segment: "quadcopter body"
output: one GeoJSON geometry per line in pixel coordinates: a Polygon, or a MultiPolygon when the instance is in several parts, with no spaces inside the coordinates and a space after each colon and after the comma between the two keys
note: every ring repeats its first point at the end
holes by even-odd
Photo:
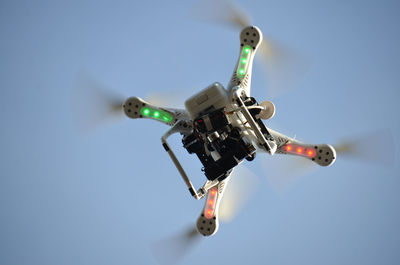
{"type": "Polygon", "coordinates": [[[162,145],[176,167],[185,183],[190,193],[194,198],[199,199],[206,197],[205,205],[197,221],[197,229],[203,236],[209,236],[216,233],[219,225],[218,218],[218,209],[227,183],[234,168],[244,160],[252,161],[257,152],[265,152],[271,155],[278,154],[284,154],[300,156],[315,162],[321,166],[329,166],[335,161],[336,155],[335,149],[331,145],[323,144],[316,145],[305,144],[268,128],[262,122],[274,116],[275,108],[273,102],[267,101],[259,103],[250,94],[252,67],[254,56],[262,40],[262,33],[256,26],[250,26],[243,29],[240,35],[240,54],[231,79],[227,87],[225,87],[217,81],[185,101],[185,109],[164,108],[152,105],[138,97],[128,98],[123,105],[125,114],[131,118],[149,118],[166,124],[171,127],[161,138],[162,145]],[[167,138],[174,133],[179,133],[183,136],[182,141],[184,147],[189,153],[197,156],[203,165],[202,169],[207,179],[201,188],[195,189],[184,169],[168,143],[167,138]]]}

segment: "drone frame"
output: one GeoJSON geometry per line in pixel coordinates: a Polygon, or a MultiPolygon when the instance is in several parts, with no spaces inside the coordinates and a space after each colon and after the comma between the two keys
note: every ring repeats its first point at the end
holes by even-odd
{"type": "MultiPolygon", "coordinates": [[[[237,63],[230,81],[226,89],[220,83],[214,83],[185,101],[186,110],[180,109],[164,108],[152,105],[138,97],[128,98],[123,106],[125,114],[130,118],[149,118],[166,124],[171,127],[161,138],[161,142],[181,176],[191,195],[198,200],[207,196],[206,202],[197,222],[197,228],[200,233],[206,236],[214,235],[218,229],[218,212],[221,199],[234,167],[245,158],[250,161],[254,158],[256,149],[272,154],[285,154],[299,156],[313,161],[321,166],[329,166],[335,161],[336,155],[335,149],[331,146],[326,144],[316,145],[305,144],[268,128],[264,124],[261,120],[269,118],[273,116],[275,109],[272,103],[258,104],[250,95],[252,65],[256,51],[262,41],[262,33],[256,26],[250,26],[243,29],[240,35],[240,51],[237,63]],[[175,154],[171,148],[167,140],[173,133],[179,133],[186,137],[190,136],[195,131],[199,121],[204,122],[203,126],[212,128],[212,123],[207,115],[212,110],[219,110],[222,109],[233,128],[238,128],[249,147],[247,157],[242,157],[235,162],[233,166],[217,176],[213,177],[208,176],[206,171],[207,180],[202,187],[196,190],[175,154]],[[271,106],[267,114],[266,106],[271,106]],[[252,149],[253,145],[257,147],[252,149]]],[[[207,136],[207,141],[212,142],[213,137],[218,139],[219,135],[215,134],[207,136]]],[[[213,153],[206,149],[210,158],[213,153]]]]}

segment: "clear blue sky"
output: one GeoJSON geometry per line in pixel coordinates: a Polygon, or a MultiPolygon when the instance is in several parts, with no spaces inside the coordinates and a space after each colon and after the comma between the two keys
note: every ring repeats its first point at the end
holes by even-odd
{"type": "MultiPolygon", "coordinates": [[[[183,90],[189,95],[217,80],[226,85],[233,70],[238,54],[238,31],[193,20],[190,15],[194,1],[0,1],[0,119],[0,263],[4,265],[157,264],[149,246],[194,222],[204,205],[190,197],[176,170],[163,150],[159,139],[168,127],[148,120],[123,120],[84,135],[76,129],[73,115],[75,107],[71,95],[79,71],[85,70],[123,95],[144,97],[154,90],[163,92],[183,90]]],[[[204,240],[182,260],[182,264],[280,264],[400,264],[400,183],[398,151],[394,163],[389,166],[362,163],[338,158],[333,167],[317,169],[278,190],[268,180],[268,174],[279,175],[273,157],[259,155],[254,162],[245,164],[259,177],[259,186],[246,207],[233,222],[222,225],[215,237],[204,240]]],[[[277,108],[275,117],[267,125],[308,142],[333,144],[344,137],[388,127],[394,136],[400,136],[399,102],[400,66],[400,8],[397,1],[247,1],[237,2],[252,15],[254,23],[268,36],[299,51],[312,60],[313,64],[304,79],[287,94],[273,99],[277,108]]],[[[252,93],[260,101],[267,98],[268,88],[260,64],[254,66],[252,93]]],[[[186,166],[199,186],[203,181],[195,157],[187,155],[186,166]]],[[[386,148],[386,139],[371,138],[370,150],[386,148]]]]}

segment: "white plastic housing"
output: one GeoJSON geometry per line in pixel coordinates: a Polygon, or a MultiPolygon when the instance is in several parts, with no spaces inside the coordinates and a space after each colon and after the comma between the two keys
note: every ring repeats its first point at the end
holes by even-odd
{"type": "Polygon", "coordinates": [[[228,96],[226,91],[220,83],[216,82],[201,91],[188,99],[185,103],[186,110],[187,110],[191,118],[194,119],[207,112],[212,109],[217,109],[225,107],[228,103],[228,96]]]}

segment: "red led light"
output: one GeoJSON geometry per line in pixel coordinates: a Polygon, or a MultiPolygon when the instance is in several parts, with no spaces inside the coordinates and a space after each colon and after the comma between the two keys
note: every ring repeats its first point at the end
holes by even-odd
{"type": "Polygon", "coordinates": [[[218,195],[218,191],[216,187],[214,187],[210,189],[207,197],[206,205],[204,211],[204,216],[208,219],[212,218],[214,214],[215,209],[218,195]]]}
{"type": "Polygon", "coordinates": [[[313,149],[309,149],[307,152],[307,154],[310,158],[311,157],[315,156],[315,151],[313,149]]]}
{"type": "Polygon", "coordinates": [[[211,218],[213,213],[214,212],[210,209],[206,211],[206,218],[211,218]]]}
{"type": "Polygon", "coordinates": [[[287,151],[290,151],[294,148],[290,145],[287,145],[286,148],[287,151]]]}
{"type": "Polygon", "coordinates": [[[302,147],[298,147],[296,150],[296,152],[300,154],[301,153],[303,153],[303,148],[302,147]]]}

